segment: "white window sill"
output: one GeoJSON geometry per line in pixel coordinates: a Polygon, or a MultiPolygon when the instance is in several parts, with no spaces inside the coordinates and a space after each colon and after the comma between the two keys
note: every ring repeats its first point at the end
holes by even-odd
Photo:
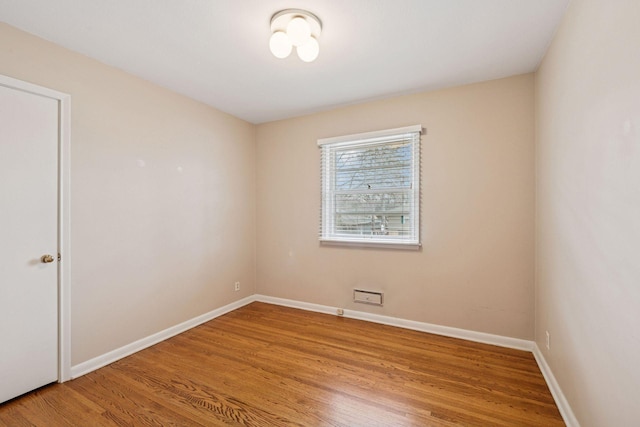
{"type": "Polygon", "coordinates": [[[421,250],[421,243],[405,243],[394,241],[385,242],[385,241],[356,240],[319,239],[322,246],[340,246],[353,247],[370,248],[389,249],[412,250],[421,250]]]}

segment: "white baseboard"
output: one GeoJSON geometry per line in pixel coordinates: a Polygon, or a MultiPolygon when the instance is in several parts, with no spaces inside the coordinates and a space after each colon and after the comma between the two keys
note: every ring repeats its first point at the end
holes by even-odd
{"type": "Polygon", "coordinates": [[[255,301],[254,296],[250,296],[214,310],[139,340],[79,364],[71,367],[71,379],[74,379],[105,366],[118,360],[151,346],[188,330],[194,327],[255,301]]]}
{"type": "MultiPolygon", "coordinates": [[[[464,339],[470,341],[527,351],[532,351],[535,344],[531,341],[479,332],[421,322],[353,310],[345,310],[343,316],[345,317],[398,327],[450,337],[464,339]]],[[[327,306],[255,294],[255,301],[268,303],[311,311],[336,315],[337,311],[337,307],[327,306]]]]}
{"type": "Polygon", "coordinates": [[[579,423],[551,370],[543,354],[535,341],[534,343],[532,352],[542,373],[565,423],[569,427],[579,427],[579,423]]]}
{"type": "MultiPolygon", "coordinates": [[[[392,326],[477,342],[532,352],[553,396],[566,425],[570,427],[580,427],[578,422],[543,355],[535,342],[531,341],[479,332],[392,317],[353,310],[344,310],[344,317],[367,321],[392,326]]],[[[256,301],[321,313],[336,315],[338,307],[334,307],[262,295],[255,294],[184,322],[79,364],[71,367],[71,378],[74,379],[107,365],[215,318],[256,301]]]]}

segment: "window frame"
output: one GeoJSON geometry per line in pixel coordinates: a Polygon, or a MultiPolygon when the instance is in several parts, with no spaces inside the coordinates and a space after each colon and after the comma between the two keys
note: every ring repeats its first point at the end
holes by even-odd
{"type": "Polygon", "coordinates": [[[319,240],[321,244],[403,249],[421,249],[421,192],[420,188],[421,180],[421,137],[424,132],[421,124],[404,127],[349,135],[318,139],[317,144],[321,151],[321,196],[319,240]],[[336,151],[346,148],[356,148],[369,147],[391,144],[398,141],[411,139],[411,188],[402,192],[410,195],[411,199],[410,219],[411,223],[411,235],[401,238],[385,237],[369,235],[365,237],[361,235],[340,234],[335,228],[335,195],[341,191],[335,188],[336,177],[335,156],[336,151]]]}

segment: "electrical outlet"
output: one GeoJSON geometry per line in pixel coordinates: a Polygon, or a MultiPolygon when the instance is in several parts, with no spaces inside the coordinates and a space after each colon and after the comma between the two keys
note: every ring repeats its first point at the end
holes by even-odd
{"type": "Polygon", "coordinates": [[[547,350],[550,350],[550,335],[549,331],[546,331],[546,346],[547,350]]]}
{"type": "Polygon", "coordinates": [[[239,291],[240,289],[240,282],[238,281],[236,281],[234,285],[234,289],[235,291],[239,291]]]}

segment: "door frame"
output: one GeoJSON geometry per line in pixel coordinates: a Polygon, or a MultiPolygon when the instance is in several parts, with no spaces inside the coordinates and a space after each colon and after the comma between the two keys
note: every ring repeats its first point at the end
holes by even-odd
{"type": "Polygon", "coordinates": [[[63,382],[71,379],[71,346],[70,333],[71,329],[70,306],[70,170],[70,95],[0,74],[0,85],[9,88],[57,100],[58,106],[58,156],[57,160],[58,168],[57,205],[57,248],[60,258],[57,264],[58,270],[57,278],[58,294],[58,382],[63,382]]]}

